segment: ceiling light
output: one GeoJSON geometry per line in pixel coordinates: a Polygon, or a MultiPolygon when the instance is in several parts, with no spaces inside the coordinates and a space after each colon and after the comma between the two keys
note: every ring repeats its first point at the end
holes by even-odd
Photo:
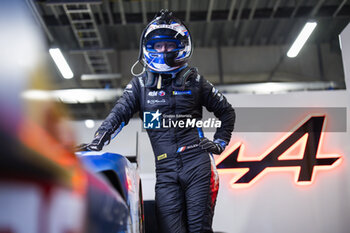
{"type": "Polygon", "coordinates": [[[317,25],[317,23],[315,22],[307,22],[296,39],[293,44],[289,50],[287,54],[288,57],[292,58],[296,57],[311,34],[317,25]]]}
{"type": "Polygon", "coordinates": [[[93,120],[89,119],[87,120],[85,120],[85,126],[88,128],[93,128],[95,126],[95,122],[93,120]]]}
{"type": "Polygon", "coordinates": [[[53,97],[52,93],[48,92],[50,91],[42,90],[27,90],[23,92],[22,92],[21,96],[25,98],[25,99],[36,100],[40,100],[44,101],[50,99],[54,98],[53,97]]]}
{"type": "Polygon", "coordinates": [[[48,50],[51,56],[55,62],[62,75],[65,79],[69,79],[73,78],[73,73],[71,69],[65,59],[60,49],[58,48],[52,48],[48,50]]]}
{"type": "Polygon", "coordinates": [[[82,74],[81,76],[81,80],[96,80],[113,79],[119,79],[121,78],[121,74],[119,73],[112,73],[108,74],[82,74]]]}

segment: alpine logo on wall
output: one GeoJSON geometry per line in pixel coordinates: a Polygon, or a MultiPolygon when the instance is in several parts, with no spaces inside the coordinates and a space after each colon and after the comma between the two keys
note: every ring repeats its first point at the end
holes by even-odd
{"type": "Polygon", "coordinates": [[[342,159],[341,155],[329,153],[321,154],[324,131],[323,133],[326,122],[326,115],[311,115],[295,127],[295,129],[288,133],[274,145],[269,148],[266,152],[254,157],[244,157],[244,144],[240,143],[236,143],[225,150],[215,161],[218,169],[218,173],[234,173],[240,175],[235,175],[231,181],[232,188],[242,188],[251,186],[257,181],[262,178],[264,174],[274,171],[292,171],[295,175],[295,183],[298,185],[307,185],[312,184],[318,170],[329,170],[335,167],[341,163],[342,159]],[[297,146],[301,146],[300,152],[296,155],[291,153],[297,146]]]}

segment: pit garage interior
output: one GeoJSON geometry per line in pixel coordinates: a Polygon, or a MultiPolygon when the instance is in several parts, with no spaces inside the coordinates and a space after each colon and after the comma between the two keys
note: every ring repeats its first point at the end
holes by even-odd
{"type": "MultiPolygon", "coordinates": [[[[54,77],[52,95],[67,106],[71,117],[71,125],[78,143],[91,142],[94,133],[115,103],[132,77],[130,69],[136,61],[139,53],[139,41],[143,29],[160,9],[168,9],[185,22],[191,32],[194,49],[190,65],[197,67],[200,73],[221,91],[236,110],[237,117],[235,129],[229,145],[223,155],[215,157],[220,177],[220,188],[214,217],[213,228],[215,232],[236,233],[256,232],[271,233],[283,232],[346,233],[350,228],[350,175],[348,160],[350,153],[349,115],[350,97],[348,87],[350,80],[350,1],[344,0],[163,0],[27,0],[27,4],[47,43],[47,61],[54,77]],[[238,168],[227,164],[236,156],[236,162],[259,162],[291,135],[295,130],[320,116],[324,118],[320,141],[316,148],[315,159],[333,158],[337,161],[327,166],[314,166],[314,170],[309,179],[300,182],[300,173],[303,169],[302,165],[291,164],[290,166],[268,165],[247,182],[238,182],[251,167],[238,168]],[[307,22],[318,23],[297,56],[289,57],[287,52],[307,22]],[[65,78],[49,55],[49,48],[60,48],[73,73],[72,77],[65,78]],[[218,167],[226,163],[226,169],[218,167]]],[[[135,162],[141,177],[145,207],[146,232],[155,233],[153,216],[155,175],[153,152],[146,132],[142,126],[142,122],[136,114],[119,134],[104,150],[124,155],[135,162]]],[[[309,149],[304,136],[276,160],[306,160],[305,150],[309,149]]],[[[214,132],[209,131],[205,135],[212,139],[214,132]]],[[[142,69],[136,65],[137,71],[142,69]]]]}

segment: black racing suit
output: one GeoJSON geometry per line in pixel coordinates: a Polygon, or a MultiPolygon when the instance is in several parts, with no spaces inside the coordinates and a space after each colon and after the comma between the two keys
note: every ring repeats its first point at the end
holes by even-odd
{"type": "Polygon", "coordinates": [[[126,125],[135,112],[139,111],[140,118],[149,122],[153,117],[149,118],[151,114],[157,111],[163,115],[153,121],[155,127],[161,125],[160,128],[147,129],[155,156],[156,172],[156,200],[157,216],[160,232],[168,233],[185,232],[212,232],[212,221],[218,188],[218,177],[212,157],[209,153],[199,148],[198,144],[200,140],[197,128],[192,125],[188,127],[169,127],[169,121],[192,119],[202,119],[202,106],[204,106],[221,121],[221,127],[217,129],[213,139],[220,139],[228,143],[234,126],[235,114],[234,110],[223,95],[209,82],[195,72],[185,78],[184,72],[179,72],[175,78],[162,78],[158,75],[146,72],[141,77],[134,77],[124,90],[123,96],[119,99],[109,115],[97,131],[107,132],[111,135],[124,121],[126,125]],[[163,118],[166,123],[163,128],[163,118]]]}

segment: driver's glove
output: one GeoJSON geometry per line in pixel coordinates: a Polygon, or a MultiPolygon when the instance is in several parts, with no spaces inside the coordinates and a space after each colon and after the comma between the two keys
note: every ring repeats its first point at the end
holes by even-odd
{"type": "Polygon", "coordinates": [[[210,140],[204,137],[205,138],[202,138],[199,144],[199,147],[202,149],[207,151],[208,152],[219,155],[220,154],[223,152],[226,146],[226,142],[225,141],[220,139],[216,139],[213,141],[210,140]]]}
{"type": "Polygon", "coordinates": [[[91,143],[86,146],[86,147],[88,150],[97,151],[101,151],[105,145],[109,144],[111,136],[107,131],[97,131],[95,134],[95,136],[91,143]]]}

